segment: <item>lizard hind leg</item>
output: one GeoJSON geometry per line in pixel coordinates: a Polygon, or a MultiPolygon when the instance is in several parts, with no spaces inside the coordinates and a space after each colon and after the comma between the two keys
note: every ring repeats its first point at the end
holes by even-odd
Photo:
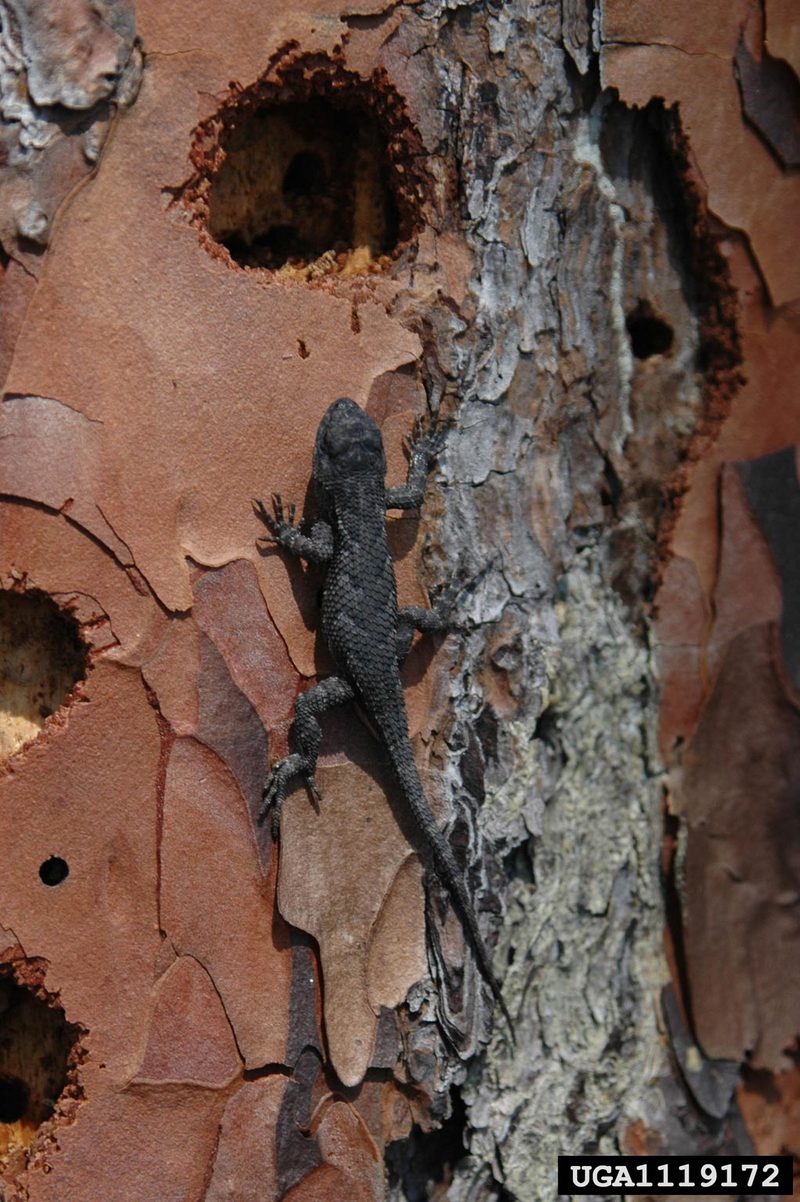
{"type": "Polygon", "coordinates": [[[258,817],[259,826],[265,821],[268,813],[272,810],[272,834],[275,839],[279,833],[282,806],[293,778],[303,776],[316,801],[321,798],[314,777],[322,735],[318,717],[328,710],[353,699],[354,692],[350,684],[341,677],[331,676],[313,686],[298,696],[295,706],[295,715],[292,730],[292,741],[296,750],[274,764],[264,786],[262,807],[258,817]]]}
{"type": "Polygon", "coordinates": [[[401,665],[410,651],[413,635],[415,630],[425,633],[439,632],[449,629],[449,622],[447,616],[439,607],[430,609],[419,606],[406,606],[398,609],[397,618],[396,651],[398,661],[401,665]]]}

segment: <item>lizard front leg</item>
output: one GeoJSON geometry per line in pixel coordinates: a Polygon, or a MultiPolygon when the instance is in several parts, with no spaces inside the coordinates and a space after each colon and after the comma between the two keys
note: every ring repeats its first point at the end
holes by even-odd
{"type": "Polygon", "coordinates": [[[322,733],[318,718],[325,711],[355,698],[351,684],[341,677],[331,676],[313,686],[298,696],[295,706],[295,714],[292,732],[292,742],[297,750],[274,764],[265,784],[263,794],[263,805],[258,817],[259,825],[263,824],[270,809],[272,809],[272,834],[275,839],[279,832],[282,805],[293,777],[302,776],[316,799],[320,797],[314,778],[322,733]]]}
{"type": "Polygon", "coordinates": [[[260,537],[257,541],[267,545],[277,544],[297,556],[316,564],[325,564],[331,559],[333,552],[333,533],[328,523],[322,520],[316,521],[309,536],[304,535],[295,523],[296,507],[292,502],[285,513],[281,495],[276,493],[272,496],[274,515],[270,513],[261,500],[253,500],[253,507],[257,517],[265,524],[269,533],[260,537]]]}
{"type": "Polygon", "coordinates": [[[409,463],[406,484],[386,489],[385,509],[408,509],[421,507],[423,501],[427,477],[433,462],[444,446],[445,432],[441,427],[431,427],[423,433],[421,421],[417,419],[412,437],[406,444],[409,451],[409,463]]]}

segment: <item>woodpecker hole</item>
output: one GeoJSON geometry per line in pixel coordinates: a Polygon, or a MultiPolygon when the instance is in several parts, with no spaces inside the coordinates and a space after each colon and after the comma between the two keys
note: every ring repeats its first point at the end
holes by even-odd
{"type": "Polygon", "coordinates": [[[58,1115],[68,1117],[80,1095],[77,1079],[80,1028],[66,1022],[63,1011],[42,987],[43,967],[39,961],[17,961],[0,965],[0,1197],[2,1193],[2,1178],[24,1167],[25,1153],[34,1143],[43,1125],[58,1115]]]}
{"type": "Polygon", "coordinates": [[[80,638],[78,623],[44,593],[37,590],[22,592],[0,589],[0,760],[6,759],[37,736],[49,718],[68,701],[75,684],[87,675],[87,650],[80,638]]]}
{"type": "Polygon", "coordinates": [[[647,301],[641,301],[626,319],[626,325],[634,358],[642,360],[668,353],[672,346],[674,336],[672,327],[664,320],[657,316],[647,301]]]}
{"type": "Polygon", "coordinates": [[[356,275],[385,270],[423,226],[423,208],[430,189],[422,144],[406,113],[404,102],[380,70],[367,79],[345,68],[341,60],[319,54],[303,55],[293,46],[279,55],[261,80],[246,88],[233,88],[220,110],[197,130],[191,158],[198,172],[181,195],[208,251],[218,256],[223,247],[231,262],[242,267],[265,269],[308,280],[325,275],[356,275]]]}

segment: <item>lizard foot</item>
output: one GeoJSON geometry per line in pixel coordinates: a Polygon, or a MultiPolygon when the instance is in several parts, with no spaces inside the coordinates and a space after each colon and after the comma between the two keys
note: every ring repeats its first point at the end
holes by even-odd
{"type": "Polygon", "coordinates": [[[439,622],[441,630],[464,632],[468,627],[464,620],[463,615],[459,618],[459,612],[463,595],[465,591],[464,586],[455,581],[450,581],[442,587],[432,599],[431,608],[439,622]]]}
{"type": "Polygon", "coordinates": [[[449,627],[454,613],[457,607],[457,601],[461,590],[458,585],[451,581],[444,586],[433,599],[432,609],[445,625],[449,627]]]}
{"type": "Polygon", "coordinates": [[[259,537],[258,541],[268,545],[276,543],[281,544],[285,541],[287,535],[297,528],[295,524],[296,506],[291,502],[285,512],[282,498],[280,494],[274,493],[272,497],[274,516],[267,508],[262,500],[253,499],[252,503],[255,514],[265,525],[269,533],[259,537]]]}
{"type": "Polygon", "coordinates": [[[313,766],[304,756],[294,753],[275,763],[266,781],[262,796],[262,806],[257,819],[258,825],[263,825],[268,815],[272,810],[271,830],[274,839],[278,837],[283,803],[288,792],[288,785],[293,777],[302,775],[317,804],[321,801],[321,795],[313,775],[313,766]]]}
{"type": "Polygon", "coordinates": [[[419,415],[415,420],[412,435],[405,439],[406,448],[411,455],[415,455],[425,460],[426,464],[431,464],[439,455],[443,449],[446,441],[447,426],[443,423],[436,423],[435,419],[427,425],[419,415]]]}

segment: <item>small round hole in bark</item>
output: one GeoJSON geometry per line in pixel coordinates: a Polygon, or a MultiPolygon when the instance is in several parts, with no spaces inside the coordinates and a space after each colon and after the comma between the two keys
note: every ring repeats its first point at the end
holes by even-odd
{"type": "Polygon", "coordinates": [[[302,274],[305,279],[336,273],[350,275],[384,269],[423,226],[423,208],[431,189],[422,144],[406,113],[406,106],[383,72],[376,71],[368,80],[346,68],[340,58],[301,53],[295,46],[281,52],[263,77],[247,88],[234,90],[216,115],[197,129],[191,157],[198,171],[181,196],[204,235],[203,243],[212,254],[221,245],[236,265],[302,274]]]}
{"type": "Polygon", "coordinates": [[[664,320],[657,316],[647,301],[641,301],[625,320],[633,355],[642,360],[667,353],[671,349],[674,337],[672,327],[664,320]]]}
{"type": "Polygon", "coordinates": [[[37,736],[50,716],[66,703],[75,684],[87,675],[87,651],[80,638],[78,623],[43,592],[33,589],[23,592],[0,590],[0,761],[9,757],[37,736]]]}
{"type": "Polygon", "coordinates": [[[41,864],[39,870],[39,877],[43,884],[49,887],[56,887],[65,881],[69,874],[69,865],[63,858],[56,856],[51,856],[41,864]]]}

